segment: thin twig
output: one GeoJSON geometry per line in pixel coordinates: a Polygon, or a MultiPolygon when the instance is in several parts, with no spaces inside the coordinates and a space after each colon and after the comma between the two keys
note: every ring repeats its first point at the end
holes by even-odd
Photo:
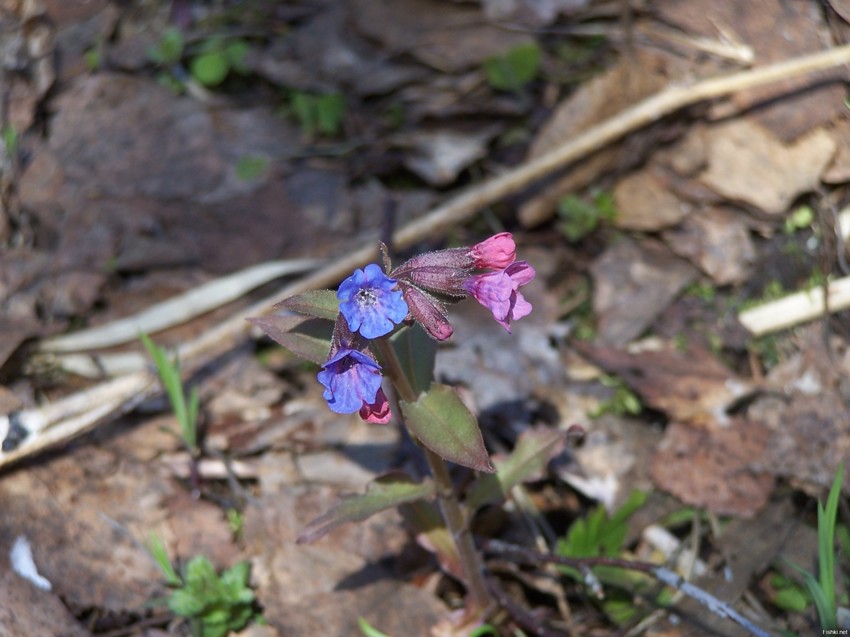
{"type": "Polygon", "coordinates": [[[538,565],[548,563],[560,564],[580,569],[586,569],[596,566],[610,566],[644,573],[677,590],[701,604],[720,617],[727,618],[736,623],[756,637],[771,637],[770,633],[758,627],[725,602],[687,581],[682,577],[669,569],[647,562],[631,561],[617,558],[605,557],[572,558],[551,554],[544,554],[497,540],[485,541],[483,549],[527,563],[538,565]]]}

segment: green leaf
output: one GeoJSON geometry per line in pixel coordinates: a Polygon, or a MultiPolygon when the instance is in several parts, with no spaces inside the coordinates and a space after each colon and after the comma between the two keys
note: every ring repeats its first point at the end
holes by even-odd
{"type": "Polygon", "coordinates": [[[381,511],[414,501],[434,496],[435,488],[431,481],[417,483],[404,473],[394,472],[381,477],[370,483],[365,494],[351,496],[344,499],[324,514],[313,520],[302,530],[297,539],[297,543],[313,543],[344,523],[364,520],[381,511]]]}
{"type": "Polygon", "coordinates": [[[842,483],[843,465],[840,465],[830,490],[825,508],[818,502],[818,533],[819,555],[819,583],[827,604],[826,617],[820,616],[824,628],[834,628],[837,621],[837,608],[835,588],[835,530],[839,500],[842,483]]]}
{"type": "Polygon", "coordinates": [[[806,610],[810,602],[810,597],[806,595],[805,591],[795,586],[790,586],[777,590],[772,600],[775,605],[783,610],[800,613],[806,610]]]}
{"type": "Polygon", "coordinates": [[[786,562],[793,568],[799,572],[803,578],[807,590],[815,605],[821,625],[821,628],[825,630],[834,630],[836,627],[836,616],[832,612],[832,608],[829,600],[825,592],[818,581],[813,575],[802,568],[790,562],[786,562]]]}
{"type": "Polygon", "coordinates": [[[224,50],[231,68],[238,73],[245,74],[249,72],[246,62],[246,58],[249,51],[249,46],[244,40],[236,40],[230,41],[224,50]]]}
{"type": "Polygon", "coordinates": [[[291,101],[291,108],[299,122],[303,133],[309,136],[314,134],[318,125],[315,103],[316,97],[303,92],[297,91],[292,94],[291,101]]]}
{"type": "Polygon", "coordinates": [[[339,313],[339,301],[336,296],[336,292],[332,290],[314,290],[302,294],[293,296],[283,300],[274,306],[275,309],[284,308],[305,315],[335,321],[339,313]]]}
{"type": "Polygon", "coordinates": [[[228,58],[224,51],[214,51],[202,54],[192,60],[190,70],[195,79],[203,85],[209,87],[217,86],[225,79],[230,69],[228,58]]]}
{"type": "Polygon", "coordinates": [[[171,611],[177,615],[185,617],[195,617],[201,614],[205,606],[205,601],[197,597],[194,591],[187,589],[180,589],[173,592],[169,598],[168,602],[168,606],[171,611]]]}
{"type": "Polygon", "coordinates": [[[414,391],[419,394],[427,390],[433,381],[433,377],[437,348],[436,342],[428,336],[424,329],[416,322],[413,326],[396,331],[390,339],[393,348],[404,372],[414,391]]]}
{"type": "Polygon", "coordinates": [[[470,510],[474,511],[483,506],[504,500],[512,488],[524,482],[539,479],[545,470],[550,460],[562,450],[565,440],[565,432],[541,427],[524,431],[518,439],[513,452],[505,459],[493,458],[497,473],[480,476],[469,488],[466,502],[470,510]]]}
{"type": "Polygon", "coordinates": [[[326,320],[299,316],[276,316],[257,317],[246,319],[258,327],[273,340],[280,344],[298,356],[321,365],[327,360],[332,336],[332,327],[326,320]]]}
{"type": "Polygon", "coordinates": [[[319,96],[316,100],[316,118],[318,131],[323,134],[333,136],[338,134],[340,130],[346,107],[345,101],[343,96],[337,93],[333,93],[319,96]]]}
{"type": "Polygon", "coordinates": [[[235,170],[237,178],[243,181],[255,181],[264,175],[269,165],[269,158],[262,156],[242,156],[237,162],[235,170]]]}
{"type": "Polygon", "coordinates": [[[358,617],[358,626],[364,637],[388,637],[386,634],[379,631],[371,626],[363,617],[358,617]]]}
{"type": "Polygon", "coordinates": [[[169,360],[165,350],[156,344],[145,333],[140,333],[140,338],[153,360],[159,376],[181,430],[181,434],[185,443],[191,452],[197,452],[197,417],[199,405],[197,396],[189,398],[196,403],[187,405],[186,397],[184,392],[178,359],[169,360]]]}
{"type": "Polygon", "coordinates": [[[184,39],[182,34],[179,30],[172,28],[164,32],[158,44],[148,51],[148,57],[155,63],[167,66],[173,65],[180,61],[183,54],[184,46],[184,39]]]}
{"type": "Polygon", "coordinates": [[[462,402],[454,389],[448,386],[434,383],[428,391],[420,395],[415,402],[400,401],[407,425],[413,435],[423,444],[446,460],[484,472],[494,472],[477,420],[462,402]]]}
{"type": "Polygon", "coordinates": [[[183,586],[183,581],[177,573],[170,561],[167,551],[161,538],[157,535],[152,533],[149,538],[147,547],[150,553],[165,576],[166,584],[172,587],[183,586]]]}
{"type": "Polygon", "coordinates": [[[484,63],[484,70],[489,84],[495,89],[505,91],[517,92],[536,77],[539,69],[541,57],[540,48],[534,43],[526,43],[517,46],[503,55],[489,57],[484,63]]]}

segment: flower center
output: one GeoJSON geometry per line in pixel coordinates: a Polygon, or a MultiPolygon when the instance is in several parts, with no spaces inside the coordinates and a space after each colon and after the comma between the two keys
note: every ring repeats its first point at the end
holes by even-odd
{"type": "Polygon", "coordinates": [[[366,308],[375,305],[378,299],[377,295],[373,289],[361,288],[355,293],[354,299],[357,305],[361,308],[366,308]]]}

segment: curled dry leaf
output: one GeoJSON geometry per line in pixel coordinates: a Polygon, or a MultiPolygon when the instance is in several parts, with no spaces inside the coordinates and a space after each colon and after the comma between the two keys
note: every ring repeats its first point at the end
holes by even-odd
{"type": "Polygon", "coordinates": [[[779,214],[785,212],[797,197],[816,188],[836,149],[836,141],[823,129],[818,129],[790,144],[784,144],[766,129],[745,119],[738,119],[707,130],[708,168],[700,177],[701,181],[724,197],[750,204],[769,214],[779,214]]]}
{"type": "Polygon", "coordinates": [[[750,517],[763,508],[773,490],[774,478],[769,472],[752,468],[762,457],[767,446],[769,431],[759,423],[736,419],[727,427],[708,430],[679,423],[670,424],[652,462],[652,477],[659,487],[675,495],[685,503],[705,508],[715,513],[750,517]]]}
{"type": "Polygon", "coordinates": [[[664,412],[674,421],[691,423],[711,428],[720,428],[731,422],[726,412],[729,407],[753,391],[753,385],[745,379],[739,378],[726,368],[705,349],[693,346],[682,352],[668,343],[659,348],[630,353],[619,349],[598,347],[576,342],[575,347],[585,356],[611,374],[618,376],[637,393],[645,404],[664,412]]]}
{"type": "Polygon", "coordinates": [[[644,332],[680,290],[696,277],[696,270],[689,264],[671,253],[668,248],[659,242],[648,239],[639,243],[628,239],[623,239],[606,250],[590,267],[594,282],[593,307],[598,319],[599,341],[608,345],[624,345],[644,332]]]}

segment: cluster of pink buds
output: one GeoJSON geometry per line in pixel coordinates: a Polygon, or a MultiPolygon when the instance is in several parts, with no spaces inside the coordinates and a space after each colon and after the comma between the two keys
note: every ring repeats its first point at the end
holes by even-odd
{"type": "Polygon", "coordinates": [[[393,270],[389,276],[397,282],[413,320],[418,321],[432,338],[442,341],[450,337],[453,331],[447,317],[446,302],[472,296],[492,313],[494,318],[510,333],[510,323],[529,314],[533,308],[519,291],[519,287],[528,283],[536,276],[533,267],[524,261],[516,261],[516,246],[511,234],[503,231],[471,247],[454,248],[418,255],[393,270]]]}

